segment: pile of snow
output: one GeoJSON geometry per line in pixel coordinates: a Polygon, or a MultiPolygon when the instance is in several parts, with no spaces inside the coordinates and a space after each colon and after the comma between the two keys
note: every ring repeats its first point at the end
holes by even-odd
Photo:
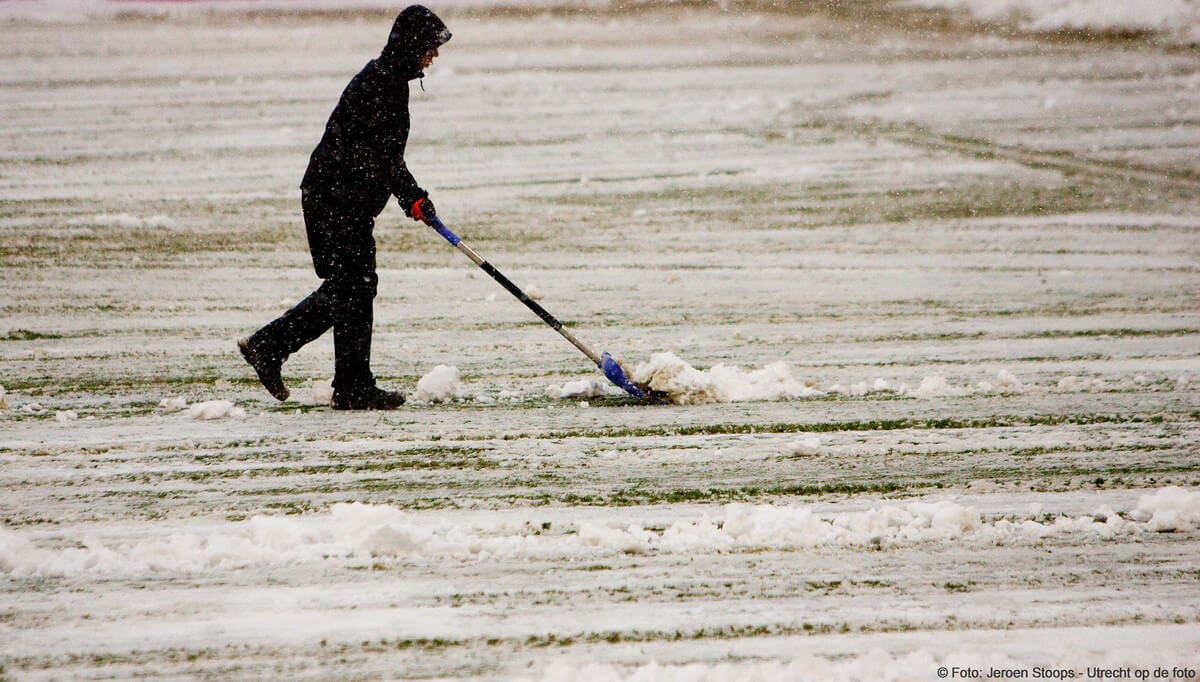
{"type": "Polygon", "coordinates": [[[0,410],[4,410],[8,409],[8,405],[6,397],[6,391],[3,385],[0,385],[0,410]]]}
{"type": "Polygon", "coordinates": [[[410,514],[388,505],[334,504],[328,512],[305,516],[256,516],[246,521],[224,523],[213,533],[183,532],[168,523],[159,539],[106,543],[92,537],[55,539],[66,547],[42,548],[24,534],[0,528],[0,573],[15,577],[75,575],[85,573],[134,575],[163,572],[197,572],[245,567],[335,561],[358,565],[388,557],[440,560],[483,561],[499,557],[520,560],[581,560],[614,553],[673,553],[698,554],[737,551],[786,551],[840,547],[874,549],[930,543],[960,542],[988,544],[1029,543],[1056,536],[1078,536],[1106,539],[1149,532],[1186,531],[1200,526],[1200,492],[1171,487],[1143,497],[1127,519],[1105,507],[1090,515],[1072,517],[1044,515],[1040,505],[1027,510],[1029,517],[985,521],[977,510],[950,500],[915,501],[901,506],[886,505],[866,510],[820,513],[805,505],[786,506],[731,504],[723,508],[724,519],[697,518],[677,521],[661,531],[634,524],[616,526],[600,521],[582,521],[576,531],[543,532],[539,524],[497,520],[479,524],[433,523],[428,515],[410,514]]]}
{"type": "Polygon", "coordinates": [[[77,420],[78,416],[77,412],[72,410],[56,411],[55,420],[63,423],[77,420]]]}
{"type": "Polygon", "coordinates": [[[1098,378],[1086,379],[1085,380],[1073,375],[1062,378],[1057,384],[1059,390],[1071,392],[1080,392],[1105,391],[1108,387],[1105,381],[1098,378]]]}
{"type": "Polygon", "coordinates": [[[160,400],[159,407],[173,411],[177,411],[185,409],[188,407],[188,402],[186,398],[182,397],[172,397],[170,398],[164,398],[160,400]]]}
{"type": "Polygon", "coordinates": [[[1124,31],[1150,31],[1159,32],[1175,40],[1191,43],[1200,42],[1200,3],[1189,0],[909,0],[912,6],[964,10],[981,21],[1012,23],[1027,31],[1085,30],[1101,32],[1124,31]]]}
{"type": "Polygon", "coordinates": [[[939,376],[929,376],[924,378],[919,386],[911,392],[911,395],[918,397],[929,397],[952,396],[962,395],[967,392],[962,388],[953,386],[943,377],[939,376]]]}
{"type": "Polygon", "coordinates": [[[980,391],[985,393],[1000,392],[1007,393],[1020,392],[1024,389],[1024,385],[1010,370],[1002,369],[998,372],[995,383],[985,381],[979,382],[975,387],[980,391]]]}
{"type": "Polygon", "coordinates": [[[467,397],[467,392],[461,381],[461,376],[458,367],[438,365],[418,381],[414,399],[421,402],[434,403],[443,403],[467,397]]]}
{"type": "Polygon", "coordinates": [[[225,418],[241,419],[247,417],[244,409],[236,406],[229,400],[212,400],[193,404],[188,408],[186,414],[189,418],[199,420],[209,420],[225,418]]]}
{"type": "Polygon", "coordinates": [[[306,404],[312,406],[327,406],[332,403],[333,393],[333,378],[326,380],[310,380],[308,384],[308,398],[306,404]]]}
{"type": "Polygon", "coordinates": [[[818,436],[805,436],[794,442],[791,447],[792,454],[796,456],[815,456],[821,454],[823,450],[822,443],[822,439],[818,436]]]}
{"type": "Polygon", "coordinates": [[[664,394],[675,404],[694,404],[789,399],[822,395],[821,391],[793,376],[787,364],[782,362],[771,363],[758,370],[747,371],[733,365],[718,364],[707,370],[698,370],[671,352],[653,354],[649,361],[638,365],[629,376],[634,383],[664,394]]]}
{"type": "Polygon", "coordinates": [[[182,532],[172,527],[158,539],[105,543],[93,537],[78,538],[64,548],[42,549],[23,534],[0,527],[0,574],[14,577],[67,576],[83,574],[138,575],[157,573],[192,573],[241,569],[249,566],[284,565],[329,561],[367,562],[378,556],[409,556],[481,560],[496,554],[535,556],[562,556],[566,552],[536,535],[503,525],[480,531],[469,527],[436,528],[423,524],[393,506],[352,503],[334,504],[328,512],[304,517],[286,516],[256,516],[246,521],[226,523],[219,532],[182,532]]]}
{"type": "MultiPolygon", "coordinates": [[[[833,394],[859,397],[874,394],[889,394],[925,398],[961,396],[977,391],[1013,393],[1027,391],[1026,387],[1011,370],[1000,369],[994,382],[981,382],[973,388],[951,384],[944,376],[925,376],[915,389],[903,383],[895,385],[882,377],[845,386],[835,383],[826,388],[815,382],[797,379],[787,364],[782,362],[768,364],[758,370],[747,371],[732,365],[719,364],[708,370],[698,370],[674,354],[666,352],[653,354],[650,361],[638,365],[629,375],[634,384],[665,393],[675,404],[694,404],[805,398],[833,394]]],[[[549,390],[548,395],[561,398],[587,396],[583,392],[568,392],[565,385],[561,391],[549,390]]],[[[578,391],[584,390],[587,386],[578,382],[569,386],[578,391]]]]}
{"type": "Polygon", "coordinates": [[[1194,493],[1180,487],[1174,486],[1161,489],[1152,495],[1141,495],[1137,508],[1129,515],[1133,520],[1146,523],[1146,529],[1155,532],[1185,532],[1200,527],[1200,493],[1194,493]]]}

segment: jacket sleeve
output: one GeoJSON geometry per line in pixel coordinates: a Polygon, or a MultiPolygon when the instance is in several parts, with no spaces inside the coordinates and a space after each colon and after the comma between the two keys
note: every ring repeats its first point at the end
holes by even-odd
{"type": "Polygon", "coordinates": [[[420,198],[427,197],[428,193],[417,185],[416,180],[408,169],[401,155],[392,163],[389,173],[389,191],[396,196],[399,204],[406,214],[410,213],[413,203],[420,198]]]}
{"type": "Polygon", "coordinates": [[[407,215],[414,202],[428,194],[417,184],[404,159],[410,126],[410,118],[408,104],[408,88],[405,82],[402,93],[392,100],[392,110],[381,147],[384,151],[383,166],[383,179],[389,192],[395,196],[407,215]]]}

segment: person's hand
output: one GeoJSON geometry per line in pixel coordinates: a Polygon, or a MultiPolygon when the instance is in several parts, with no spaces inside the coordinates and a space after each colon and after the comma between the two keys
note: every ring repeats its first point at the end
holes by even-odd
{"type": "Polygon", "coordinates": [[[432,201],[427,197],[423,197],[415,200],[407,214],[414,220],[430,224],[432,220],[436,215],[436,210],[432,201]]]}

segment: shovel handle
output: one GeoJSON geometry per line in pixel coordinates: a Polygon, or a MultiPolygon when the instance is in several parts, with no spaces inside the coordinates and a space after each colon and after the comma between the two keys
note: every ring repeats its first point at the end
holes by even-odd
{"type": "Polygon", "coordinates": [[[452,245],[456,247],[522,303],[540,317],[543,321],[566,339],[582,352],[600,368],[604,370],[604,360],[581,342],[568,330],[564,328],[561,322],[539,304],[531,299],[518,287],[465,243],[436,216],[430,216],[428,224],[452,245]]]}

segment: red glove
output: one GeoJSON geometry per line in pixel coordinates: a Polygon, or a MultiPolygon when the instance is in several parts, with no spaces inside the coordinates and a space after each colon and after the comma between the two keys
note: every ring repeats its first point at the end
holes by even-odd
{"type": "Polygon", "coordinates": [[[418,199],[413,203],[409,212],[409,216],[414,220],[430,224],[432,218],[436,216],[436,210],[432,201],[427,197],[423,197],[418,199]]]}

